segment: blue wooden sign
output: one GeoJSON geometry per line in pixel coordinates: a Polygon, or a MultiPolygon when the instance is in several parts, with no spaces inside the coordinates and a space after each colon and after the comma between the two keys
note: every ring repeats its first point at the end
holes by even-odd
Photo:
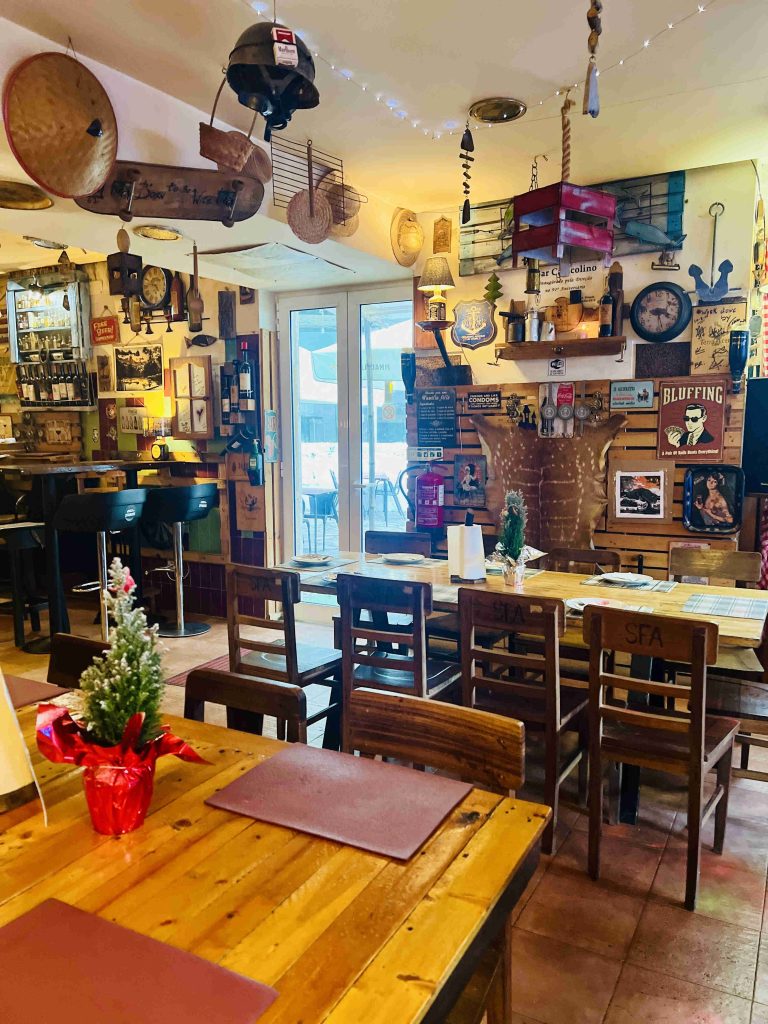
{"type": "Polygon", "coordinates": [[[612,382],[610,392],[610,410],[637,409],[650,409],[653,405],[654,397],[653,380],[640,381],[612,382]]]}
{"type": "Polygon", "coordinates": [[[474,349],[490,343],[496,338],[497,326],[494,314],[495,308],[493,304],[487,300],[459,301],[454,308],[455,322],[451,331],[452,339],[456,345],[474,349]]]}

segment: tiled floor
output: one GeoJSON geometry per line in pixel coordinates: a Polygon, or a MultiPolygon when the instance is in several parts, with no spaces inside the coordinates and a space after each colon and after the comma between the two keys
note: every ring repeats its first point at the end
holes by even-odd
{"type": "MultiPolygon", "coordinates": [[[[667,777],[644,772],[639,826],[605,826],[603,844],[603,876],[597,883],[586,876],[587,818],[573,803],[561,807],[554,857],[544,857],[515,915],[513,977],[515,1024],[768,1024],[768,918],[765,895],[768,860],[768,786],[749,780],[733,780],[724,855],[719,857],[704,848],[698,910],[692,915],[682,908],[685,873],[685,796],[667,777]]],[[[215,620],[210,632],[199,638],[164,641],[166,673],[170,676],[226,653],[226,625],[215,620]]],[[[8,672],[44,679],[48,659],[19,653],[10,643],[10,620],[0,616],[0,665],[8,672]]],[[[97,636],[91,614],[75,610],[73,631],[97,636]]],[[[182,714],[183,689],[167,687],[165,711],[182,714]]],[[[327,627],[302,623],[302,638],[328,643],[327,627]]],[[[752,752],[754,766],[768,769],[768,752],[752,752]]],[[[322,724],[315,726],[310,740],[319,743],[322,724]]],[[[309,701],[320,701],[328,694],[321,689],[309,701]]],[[[712,823],[705,831],[705,841],[711,844],[712,823]]],[[[213,712],[210,721],[224,721],[213,712]]]]}

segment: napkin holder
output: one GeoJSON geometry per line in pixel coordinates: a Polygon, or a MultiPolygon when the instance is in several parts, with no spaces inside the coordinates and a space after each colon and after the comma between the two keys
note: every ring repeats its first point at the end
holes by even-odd
{"type": "Polygon", "coordinates": [[[482,530],[479,525],[473,525],[473,513],[467,513],[465,525],[451,525],[447,527],[448,561],[450,578],[466,582],[474,582],[486,579],[485,555],[482,530]]]}
{"type": "Polygon", "coordinates": [[[37,798],[38,791],[28,752],[4,678],[0,671],[0,813],[11,810],[37,798]]]}

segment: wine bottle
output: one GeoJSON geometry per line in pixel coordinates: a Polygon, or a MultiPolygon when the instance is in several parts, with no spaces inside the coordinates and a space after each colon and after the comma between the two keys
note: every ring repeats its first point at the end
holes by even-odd
{"type": "Polygon", "coordinates": [[[72,368],[72,364],[67,364],[64,380],[65,380],[65,386],[66,402],[75,402],[75,392],[72,368]]]}
{"type": "Polygon", "coordinates": [[[20,401],[24,401],[27,400],[27,387],[26,372],[23,366],[19,365],[17,368],[17,394],[20,401]]]}
{"type": "Polygon", "coordinates": [[[263,454],[260,441],[257,437],[253,443],[252,451],[249,456],[247,471],[249,482],[252,486],[261,486],[264,482],[264,473],[263,454]]]}
{"type": "Polygon", "coordinates": [[[220,371],[221,387],[221,420],[222,426],[229,426],[231,422],[230,414],[231,412],[231,375],[227,372],[226,368],[222,366],[220,371]]]}
{"type": "Polygon", "coordinates": [[[254,388],[254,373],[253,366],[248,357],[247,343],[244,340],[241,344],[241,359],[239,363],[239,380],[240,402],[241,407],[246,411],[255,411],[256,406],[254,388]]]}
{"type": "Polygon", "coordinates": [[[241,423],[240,414],[240,401],[239,378],[239,362],[236,357],[232,364],[233,370],[231,378],[230,397],[230,423],[241,423]]]}
{"type": "Polygon", "coordinates": [[[171,321],[176,322],[184,320],[185,316],[184,291],[184,287],[178,271],[176,271],[171,282],[170,295],[171,321]]]}
{"type": "Polygon", "coordinates": [[[59,377],[57,369],[54,367],[51,372],[51,381],[52,399],[55,404],[61,401],[61,389],[59,377]]]}
{"type": "Polygon", "coordinates": [[[614,297],[608,289],[608,285],[600,301],[599,314],[599,337],[611,337],[613,328],[614,297]]]}

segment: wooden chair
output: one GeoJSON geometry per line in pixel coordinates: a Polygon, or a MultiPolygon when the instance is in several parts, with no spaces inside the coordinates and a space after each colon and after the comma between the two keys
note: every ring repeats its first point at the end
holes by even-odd
{"type": "Polygon", "coordinates": [[[201,668],[194,670],[187,677],[185,688],[184,717],[203,723],[206,702],[226,706],[227,727],[261,735],[263,731],[263,721],[265,714],[286,723],[286,739],[290,742],[307,743],[307,710],[306,695],[301,687],[275,680],[264,680],[228,672],[201,668]]]}
{"type": "MultiPolygon", "coordinates": [[[[509,796],[524,784],[525,728],[520,721],[416,697],[361,688],[345,695],[345,750],[368,756],[380,756],[445,771],[473,784],[509,796]]],[[[503,1012],[510,1002],[511,962],[510,949],[511,927],[507,925],[446,1018],[444,1024],[479,1024],[486,1012],[488,1024],[499,1024],[511,1018],[503,1012]]]]}
{"type": "Polygon", "coordinates": [[[712,623],[591,606],[585,610],[584,635],[590,646],[589,736],[590,751],[589,872],[593,880],[599,878],[603,804],[603,763],[614,762],[663,771],[688,778],[688,847],[685,907],[695,910],[700,866],[701,829],[711,814],[715,813],[714,852],[722,853],[726,827],[731,758],[738,721],[706,715],[707,667],[717,660],[718,628],[712,623]],[[604,670],[605,651],[648,657],[690,661],[691,686],[683,686],[616,675],[604,670]],[[651,695],[688,700],[687,712],[651,708],[647,701],[651,695]],[[607,702],[605,689],[626,688],[630,695],[629,705],[607,702]],[[716,771],[716,787],[705,805],[703,796],[704,778],[711,771],[716,771]]]}
{"type": "MultiPolygon", "coordinates": [[[[764,667],[768,662],[768,619],[762,641],[757,651],[750,648],[720,648],[716,664],[708,674],[707,711],[712,714],[741,719],[742,726],[736,740],[740,745],[740,769],[737,773],[768,782],[768,773],[749,771],[750,746],[768,746],[768,673],[764,667]]],[[[670,574],[678,581],[687,576],[700,577],[727,581],[740,588],[753,587],[759,582],[761,571],[761,555],[757,552],[686,549],[673,549],[670,553],[670,574]]],[[[670,675],[687,670],[685,665],[670,665],[670,675]]]]}
{"type": "Polygon", "coordinates": [[[56,633],[51,640],[50,657],[46,681],[55,685],[68,688],[80,688],[80,676],[93,662],[94,658],[104,655],[110,648],[110,644],[102,640],[96,640],[70,634],[56,633]]]}
{"type": "Polygon", "coordinates": [[[432,552],[432,540],[429,534],[414,532],[378,530],[366,530],[364,537],[364,549],[367,554],[385,554],[398,553],[421,554],[428,557],[432,552]]]}
{"type": "Polygon", "coordinates": [[[561,785],[578,766],[579,799],[585,800],[587,783],[587,697],[584,691],[560,687],[559,643],[564,631],[565,611],[563,601],[460,588],[459,593],[459,612],[461,620],[462,703],[466,706],[521,720],[526,726],[544,732],[545,801],[554,811],[542,841],[542,850],[552,854],[561,785]],[[478,633],[480,628],[487,631],[503,629],[512,641],[519,635],[539,641],[540,652],[514,653],[480,644],[478,633]],[[574,750],[563,759],[562,740],[564,732],[575,732],[578,739],[574,750]]]}
{"type": "Polygon", "coordinates": [[[566,548],[553,548],[535,565],[550,571],[565,572],[581,572],[592,575],[600,570],[613,571],[619,571],[621,567],[621,557],[618,551],[607,550],[566,548]]]}
{"type": "MultiPolygon", "coordinates": [[[[304,688],[312,683],[331,687],[330,704],[308,717],[308,725],[326,718],[324,747],[338,749],[340,741],[341,687],[341,656],[337,650],[297,642],[295,607],[300,601],[300,578],[297,572],[229,563],[226,573],[228,609],[228,640],[230,672],[280,681],[304,688]],[[255,607],[261,607],[265,601],[280,605],[281,618],[271,619],[241,611],[241,603],[246,599],[255,607]],[[241,626],[256,627],[279,634],[274,641],[246,638],[241,635],[241,626]]],[[[278,737],[282,739],[283,723],[278,719],[278,737]]]]}

